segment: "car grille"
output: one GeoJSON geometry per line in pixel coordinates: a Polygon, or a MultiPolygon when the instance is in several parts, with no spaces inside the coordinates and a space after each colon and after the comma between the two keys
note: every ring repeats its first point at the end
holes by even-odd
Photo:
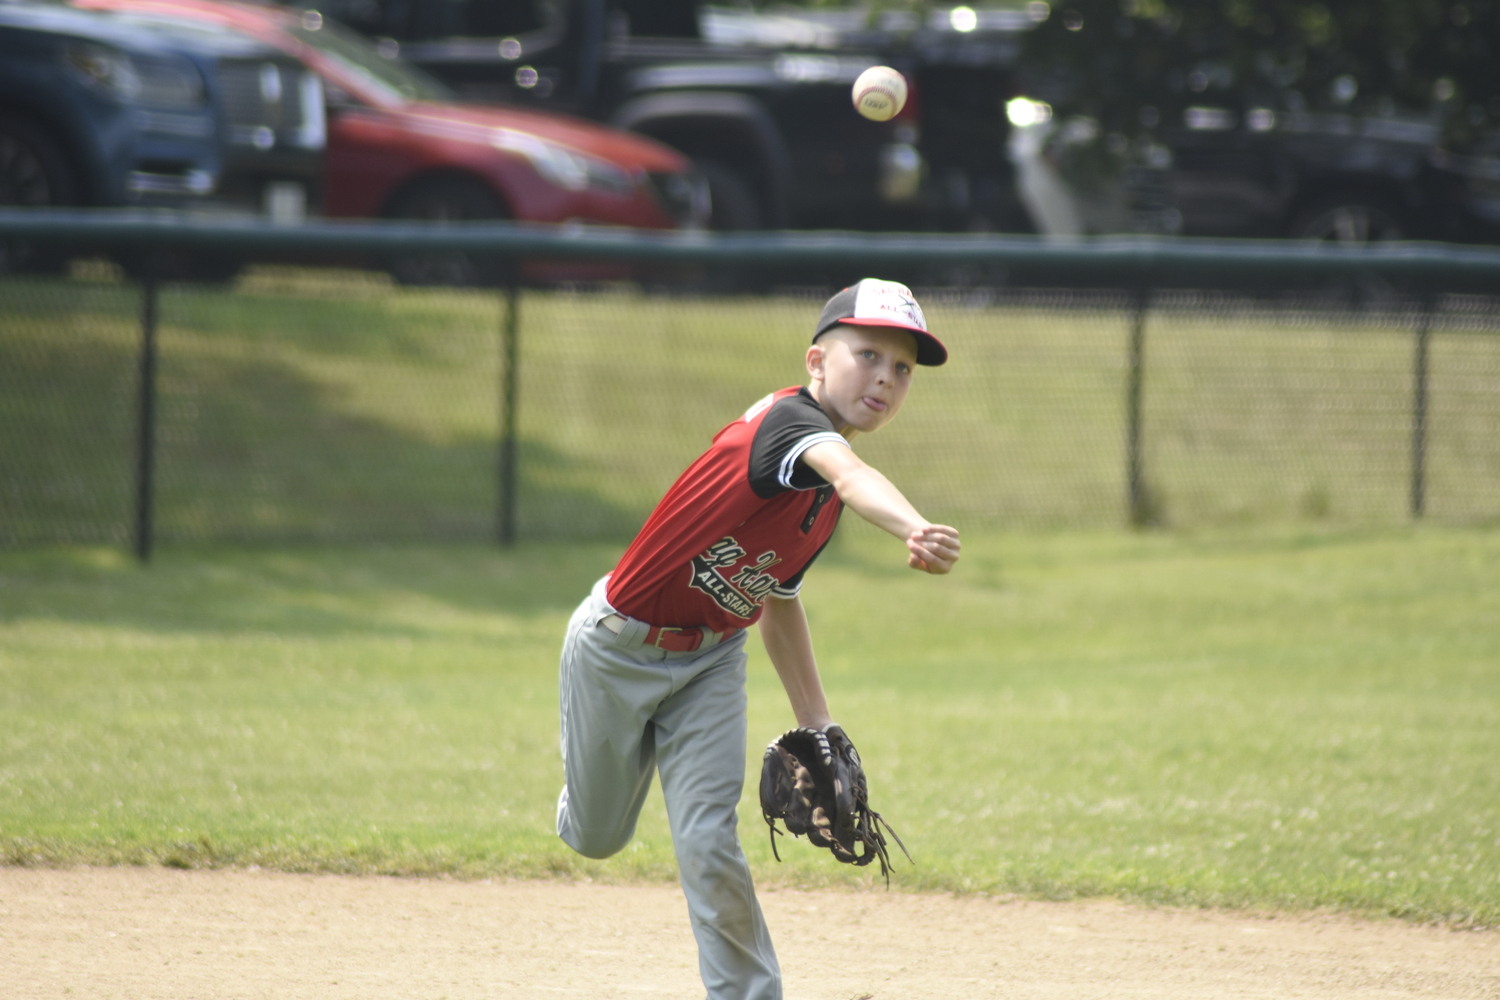
{"type": "Polygon", "coordinates": [[[316,77],[294,60],[226,59],[219,63],[220,99],[228,126],[230,145],[264,151],[289,146],[307,149],[321,149],[325,142],[321,86],[316,77]]]}
{"type": "Polygon", "coordinates": [[[146,107],[185,110],[202,108],[204,96],[202,79],[195,67],[185,59],[137,56],[132,60],[140,87],[135,102],[146,107]]]}

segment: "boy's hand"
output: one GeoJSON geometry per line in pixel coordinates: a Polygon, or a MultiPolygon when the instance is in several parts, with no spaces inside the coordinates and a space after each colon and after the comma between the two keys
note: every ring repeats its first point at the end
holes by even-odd
{"type": "Polygon", "coordinates": [[[931,525],[913,531],[905,541],[909,551],[908,567],[937,575],[949,573],[960,556],[961,545],[958,530],[945,525],[931,525]]]}

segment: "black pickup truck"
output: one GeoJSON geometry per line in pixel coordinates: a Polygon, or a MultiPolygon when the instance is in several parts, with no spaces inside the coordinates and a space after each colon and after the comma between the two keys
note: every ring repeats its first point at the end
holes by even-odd
{"type": "Polygon", "coordinates": [[[413,61],[472,99],[552,108],[633,130],[663,141],[691,157],[709,184],[714,229],[837,228],[868,230],[1031,231],[1029,217],[1018,200],[1006,145],[1009,129],[1004,102],[1014,95],[1014,66],[1021,36],[1049,15],[1047,3],[881,14],[821,9],[759,14],[747,8],[702,6],[688,0],[449,0],[433,4],[388,0],[323,0],[318,9],[377,39],[386,53],[413,61]],[[886,124],[867,121],[854,113],[848,92],[859,72],[878,63],[901,69],[913,93],[903,113],[886,124]]]}

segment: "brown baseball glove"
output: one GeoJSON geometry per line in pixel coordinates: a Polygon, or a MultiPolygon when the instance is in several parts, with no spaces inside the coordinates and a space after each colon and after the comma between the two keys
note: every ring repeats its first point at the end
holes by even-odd
{"type": "Polygon", "coordinates": [[[867,781],[856,749],[840,727],[832,725],[823,731],[801,727],[784,733],[768,746],[763,762],[760,790],[762,813],[770,829],[773,854],[780,860],[775,837],[783,833],[775,824],[781,819],[792,836],[806,835],[813,845],[829,849],[840,862],[863,866],[879,859],[882,875],[889,881],[890,862],[885,834],[890,834],[910,862],[911,856],[894,830],[869,806],[867,781]]]}

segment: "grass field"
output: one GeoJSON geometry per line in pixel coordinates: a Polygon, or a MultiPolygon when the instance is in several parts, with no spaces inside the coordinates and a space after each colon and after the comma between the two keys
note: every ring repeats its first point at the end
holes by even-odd
{"type": "MultiPolygon", "coordinates": [[[[368,275],[263,268],[229,290],[169,287],[162,296],[157,561],[147,570],[128,560],[138,296],[107,273],[0,281],[0,543],[0,666],[0,855],[14,864],[127,863],[373,872],[671,879],[674,867],[660,802],[653,798],[632,847],[606,864],[578,860],[549,832],[558,788],[554,662],[565,618],[664,488],[716,428],[770,388],[797,382],[814,299],[680,300],[626,292],[528,293],[521,302],[521,548],[485,549],[494,518],[500,304],[492,294],[402,291],[368,275]]],[[[922,374],[898,423],[858,445],[929,513],[962,526],[968,551],[957,575],[937,581],[906,572],[888,542],[849,519],[805,594],[835,710],[866,753],[878,802],[918,857],[895,876],[903,887],[1291,909],[1329,907],[1471,926],[1500,924],[1500,436],[1500,336],[1443,327],[1432,338],[1428,526],[1407,528],[1411,339],[1405,320],[1237,312],[1217,305],[1153,312],[1147,331],[1146,471],[1166,532],[1123,534],[1126,321],[1118,308],[1064,309],[943,294],[927,303],[956,363],[922,374]]],[[[742,833],[759,878],[795,884],[868,884],[872,879],[795,844],[778,866],[748,799],[742,833]]],[[[751,674],[751,757],[791,720],[771,671],[757,650],[751,674]]]]}
{"type": "MultiPolygon", "coordinates": [[[[877,802],[918,860],[895,871],[895,886],[1059,898],[1101,895],[1163,903],[1293,910],[1331,908],[1473,927],[1500,923],[1500,531],[1485,528],[1345,530],[1276,528],[1145,534],[969,532],[959,572],[939,580],[906,572],[890,542],[850,520],[804,591],[833,707],[865,754],[877,802]]],[[[634,844],[614,860],[588,863],[570,854],[550,831],[560,777],[555,720],[555,655],[567,613],[619,550],[611,545],[532,545],[506,553],[475,546],[237,549],[170,547],[144,570],[113,549],[89,547],[0,554],[0,857],[11,864],[151,864],[430,874],[672,879],[674,870],[663,809],[653,793],[634,844]]],[[[867,886],[874,878],[796,843],[773,862],[752,796],[744,801],[741,836],[761,881],[867,886]]],[[[752,640],[750,755],[791,721],[771,670],[752,640]]]]}
{"type": "MultiPolygon", "coordinates": [[[[167,285],[160,298],[157,535],[168,542],[477,541],[494,534],[501,304],[493,293],[398,289],[369,274],[264,267],[229,290],[167,285]]],[[[1146,480],[1158,519],[1173,528],[1253,524],[1392,525],[1407,519],[1411,461],[1413,317],[1406,315],[1302,313],[1207,301],[1153,311],[1147,323],[1143,421],[1146,480]]],[[[717,300],[649,296],[616,287],[586,294],[527,292],[521,302],[519,529],[531,540],[626,540],[664,489],[721,426],[770,389],[805,380],[801,357],[822,299],[816,294],[717,300]]],[[[953,350],[953,364],[920,373],[901,419],[859,447],[933,516],[972,527],[1106,527],[1125,523],[1127,314],[1121,301],[990,300],[949,291],[925,297],[931,323],[953,350]]],[[[131,529],[139,293],[99,269],[69,281],[5,278],[0,289],[0,544],[122,542],[131,529]]],[[[1448,524],[1498,523],[1500,508],[1500,339],[1493,327],[1459,330],[1451,316],[1431,336],[1427,516],[1448,524]]]]}

